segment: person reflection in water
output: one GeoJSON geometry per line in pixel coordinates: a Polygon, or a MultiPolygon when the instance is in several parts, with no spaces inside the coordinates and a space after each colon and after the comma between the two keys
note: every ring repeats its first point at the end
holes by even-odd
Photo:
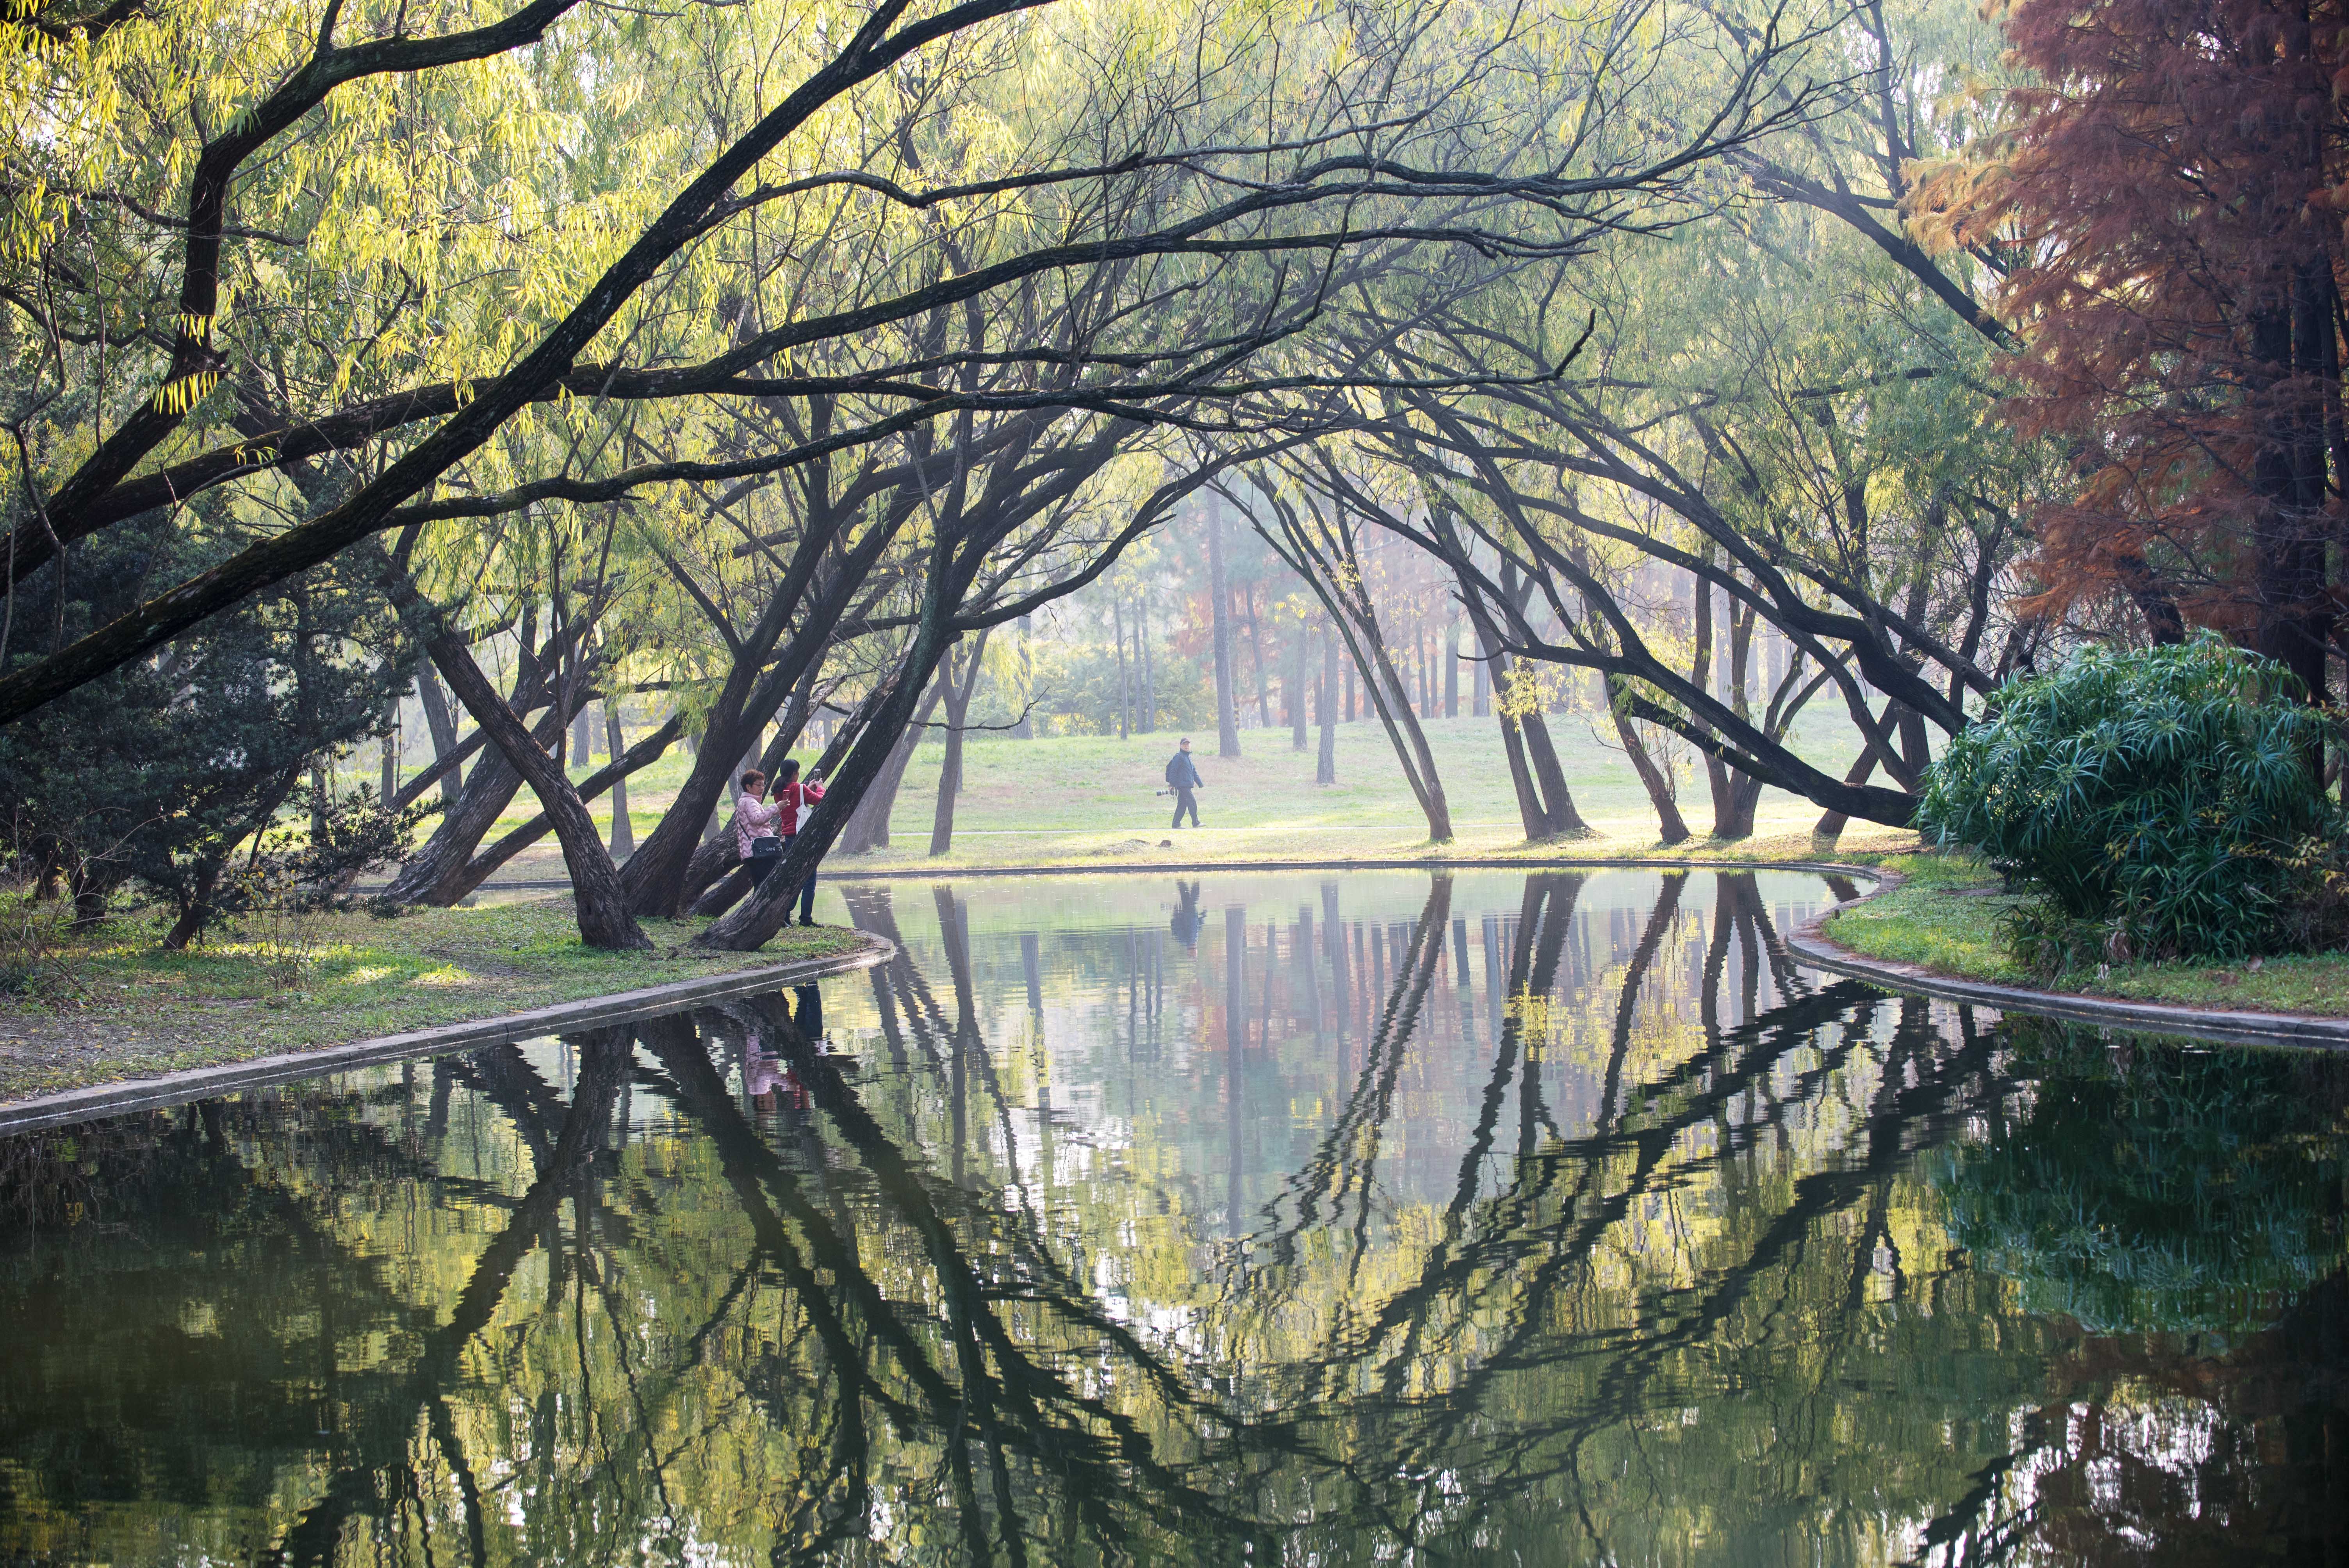
{"type": "Polygon", "coordinates": [[[794,1023],[800,1033],[809,1043],[821,1047],[825,1043],[820,987],[813,985],[795,987],[794,1023]]]}
{"type": "Polygon", "coordinates": [[[779,1091],[788,1103],[804,1108],[805,1094],[790,1070],[779,1058],[765,1048],[761,1034],[755,1030],[746,1033],[743,1066],[746,1093],[761,1111],[773,1111],[777,1103],[775,1097],[779,1091]]]}
{"type": "Polygon", "coordinates": [[[1201,882],[1185,883],[1178,880],[1176,886],[1178,903],[1170,922],[1170,929],[1176,941],[1188,951],[1195,952],[1196,941],[1204,921],[1198,908],[1201,882]]]}

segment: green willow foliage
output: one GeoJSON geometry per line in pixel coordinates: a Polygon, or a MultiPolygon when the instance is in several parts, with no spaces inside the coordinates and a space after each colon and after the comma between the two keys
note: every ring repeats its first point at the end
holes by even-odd
{"type": "Polygon", "coordinates": [[[1918,822],[1942,842],[1974,845],[2002,874],[2034,885],[2067,920],[2109,923],[2125,940],[2112,953],[2241,955],[2272,947],[2288,927],[2314,840],[2341,828],[2340,814],[2308,766],[2333,722],[2300,701],[2291,676],[2208,632],[2185,644],[2139,652],[2089,647],[2055,671],[2010,683],[1998,693],[1989,716],[1954,738],[1925,779],[1918,822]]]}

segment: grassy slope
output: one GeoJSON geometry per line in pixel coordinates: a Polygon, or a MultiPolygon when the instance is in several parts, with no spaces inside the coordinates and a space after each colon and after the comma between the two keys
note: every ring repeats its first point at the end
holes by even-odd
{"type": "Polygon", "coordinates": [[[387,922],[357,912],[318,917],[316,958],[299,990],[278,989],[257,943],[227,935],[197,951],[173,954],[156,947],[152,929],[136,921],[119,922],[77,953],[78,995],[53,985],[51,1001],[0,998],[0,1099],[474,1019],[715,973],[837,953],[855,943],[846,931],[793,928],[756,954],[706,954],[678,949],[700,922],[645,922],[660,952],[620,954],[596,953],[580,944],[566,899],[476,910],[428,910],[387,922]]]}
{"type": "MultiPolygon", "coordinates": [[[[1907,884],[1833,918],[1826,934],[1857,953],[1993,983],[2041,987],[2044,983],[2012,962],[1997,930],[1999,915],[2023,900],[2002,891],[1996,878],[1971,859],[1935,854],[1850,857],[1877,861],[1909,877],[1907,884]]],[[[2349,953],[2267,959],[2256,973],[2241,964],[2137,964],[2068,972],[2042,988],[2091,995],[2242,1010],[2349,1016],[2349,953]]]]}

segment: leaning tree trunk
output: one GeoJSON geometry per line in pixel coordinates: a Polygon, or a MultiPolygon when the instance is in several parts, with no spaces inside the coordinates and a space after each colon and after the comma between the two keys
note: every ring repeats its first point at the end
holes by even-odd
{"type": "Polygon", "coordinates": [[[692,945],[727,951],[754,951],[775,934],[789,917],[793,894],[837,838],[885,766],[895,759],[905,737],[916,732],[937,701],[938,666],[951,642],[941,623],[949,607],[926,603],[896,681],[841,765],[824,798],[786,850],[781,861],[743,903],[697,934],[692,945]]]}
{"type": "MultiPolygon", "coordinates": [[[[1863,751],[1846,775],[1845,783],[1855,786],[1866,783],[1877,768],[1880,757],[1876,748],[1863,740],[1863,751]]],[[[1824,813],[1813,830],[1813,838],[1831,841],[1837,840],[1850,820],[1847,813],[1831,810],[1824,813]]]]}
{"type": "Polygon", "coordinates": [[[1454,837],[1449,819],[1448,805],[1432,750],[1411,708],[1410,694],[1385,651],[1374,616],[1364,603],[1357,603],[1357,624],[1346,634],[1352,661],[1361,671],[1365,698],[1385,729],[1415,798],[1428,821],[1431,843],[1450,843],[1454,837]]]}
{"type": "MultiPolygon", "coordinates": [[[[585,807],[564,770],[543,748],[482,675],[461,639],[445,634],[428,645],[435,665],[510,766],[533,788],[559,840],[572,882],[577,923],[583,941],[591,946],[609,950],[648,950],[653,946],[628,909],[616,872],[585,807]]],[[[562,718],[557,710],[555,738],[559,744],[562,718]]]]}
{"type": "Polygon", "coordinates": [[[950,654],[942,669],[947,724],[929,852],[934,857],[951,851],[956,799],[962,788],[964,761],[964,725],[979,679],[987,634],[982,630],[962,656],[950,654]],[[964,676],[957,682],[953,672],[957,662],[964,665],[964,676]]]}
{"type": "MultiPolygon", "coordinates": [[[[478,846],[521,788],[523,780],[497,747],[490,746],[470,769],[455,806],[444,811],[438,827],[420,849],[407,858],[385,892],[385,899],[397,903],[452,904],[471,888],[462,879],[478,846]]],[[[557,709],[549,709],[534,727],[542,739],[550,743],[564,720],[557,709]]]]}
{"type": "Polygon", "coordinates": [[[854,803],[854,810],[841,831],[839,846],[842,853],[855,854],[890,847],[890,814],[921,735],[943,694],[934,682],[906,727],[892,745],[881,769],[854,803]]]}
{"type": "MultiPolygon", "coordinates": [[[[1557,832],[1527,754],[1521,717],[1510,712],[1505,703],[1494,703],[1493,709],[1502,734],[1505,752],[1526,838],[1530,842],[1545,842],[1557,832]]],[[[1499,647],[1498,632],[1487,616],[1475,613],[1472,605],[1472,626],[1477,634],[1487,665],[1495,672],[1496,689],[1506,674],[1506,656],[1499,647]]]]}
{"type": "Polygon", "coordinates": [[[1616,703],[1615,677],[1609,677],[1609,713],[1619,739],[1658,818],[1660,842],[1668,845],[1682,843],[1691,835],[1677,804],[1676,790],[1669,775],[1649,752],[1635,726],[1616,703]]]}
{"type": "MultiPolygon", "coordinates": [[[[457,746],[456,724],[436,677],[429,668],[418,671],[417,688],[434,750],[436,761],[445,760],[457,746]]],[[[456,809],[462,782],[459,769],[453,766],[440,775],[440,785],[445,808],[456,809]]]]}
{"type": "MultiPolygon", "coordinates": [[[[473,856],[461,871],[444,877],[439,887],[452,902],[471,892],[518,853],[543,839],[554,827],[546,813],[541,812],[473,856]]],[[[616,794],[625,788],[626,776],[655,762],[683,729],[683,713],[673,714],[661,728],[642,738],[616,760],[596,770],[575,787],[583,803],[598,798],[608,787],[616,794]]]]}
{"type": "Polygon", "coordinates": [[[1580,816],[1571,796],[1562,768],[1542,715],[1537,710],[1524,716],[1521,724],[1528,760],[1539,783],[1545,804],[1545,813],[1550,837],[1589,837],[1593,831],[1580,816]]]}

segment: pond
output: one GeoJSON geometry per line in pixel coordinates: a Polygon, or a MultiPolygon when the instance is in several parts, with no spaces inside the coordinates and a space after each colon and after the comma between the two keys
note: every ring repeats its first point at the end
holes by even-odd
{"type": "Polygon", "coordinates": [[[1810,874],[1619,872],[1043,877],[839,885],[857,923],[901,944],[898,961],[810,987],[602,1031],[385,1066],[0,1142],[0,1563],[1736,1563],[2339,1561],[2349,1543],[2349,1336],[2343,1224],[2349,1061],[2316,1053],[2206,1048],[1978,1016],[1795,968],[1778,934],[1838,895],[1810,874]]]}

